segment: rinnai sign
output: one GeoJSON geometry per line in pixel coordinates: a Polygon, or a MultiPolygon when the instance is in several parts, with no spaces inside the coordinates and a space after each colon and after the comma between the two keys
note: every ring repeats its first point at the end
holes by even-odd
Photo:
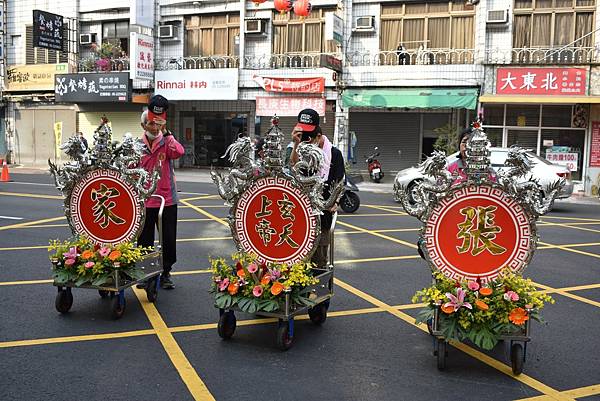
{"type": "Polygon", "coordinates": [[[258,76],[254,76],[254,80],[266,91],[270,92],[291,93],[317,93],[322,94],[325,90],[325,78],[322,77],[298,78],[262,77],[258,76]]]}
{"type": "Polygon", "coordinates": [[[321,116],[325,116],[326,103],[326,99],[318,97],[313,98],[293,97],[281,97],[256,97],[256,116],[271,116],[275,115],[280,116],[297,116],[301,110],[308,108],[314,109],[321,116]]]}
{"type": "Polygon", "coordinates": [[[541,68],[531,67],[529,68],[498,68],[496,82],[496,94],[515,95],[521,95],[525,94],[536,95],[573,95],[577,96],[586,95],[587,81],[587,69],[583,68],[541,68]]]}
{"type": "Polygon", "coordinates": [[[156,71],[155,76],[155,94],[160,94],[171,100],[238,100],[238,69],[230,69],[185,70],[178,70],[156,71]]]}
{"type": "Polygon", "coordinates": [[[154,53],[155,49],[153,37],[147,35],[139,34],[135,32],[130,32],[130,38],[131,50],[130,52],[132,60],[130,72],[131,79],[154,80],[154,53]]]}

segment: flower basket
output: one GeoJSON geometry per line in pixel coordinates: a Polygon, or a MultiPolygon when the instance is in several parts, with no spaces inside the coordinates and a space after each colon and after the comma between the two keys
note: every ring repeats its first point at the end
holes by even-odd
{"type": "Polygon", "coordinates": [[[48,249],[52,263],[52,268],[55,284],[62,285],[70,283],[77,287],[85,285],[98,286],[105,286],[114,285],[116,276],[128,280],[138,280],[144,277],[144,270],[135,265],[153,248],[138,247],[135,243],[127,242],[113,246],[108,245],[102,246],[96,245],[84,237],[79,236],[65,241],[54,240],[50,242],[48,249]]]}
{"type": "Polygon", "coordinates": [[[432,322],[438,309],[436,330],[446,339],[460,341],[468,339],[478,347],[488,350],[493,348],[498,342],[501,336],[517,335],[524,332],[526,323],[530,319],[541,321],[540,311],[546,302],[555,303],[551,297],[538,291],[530,279],[525,279],[506,270],[496,280],[483,284],[477,281],[457,281],[449,278],[438,272],[434,273],[435,284],[418,292],[413,297],[412,302],[422,302],[427,305],[417,316],[417,323],[432,322]]]}
{"type": "Polygon", "coordinates": [[[268,265],[258,263],[255,255],[239,252],[232,255],[233,264],[228,264],[224,258],[210,258],[212,269],[212,283],[210,292],[215,295],[215,306],[220,309],[227,309],[236,306],[242,311],[247,313],[268,312],[275,312],[284,309],[287,294],[293,306],[314,306],[314,302],[311,298],[311,286],[317,283],[318,279],[313,276],[313,265],[309,262],[299,262],[291,265],[281,264],[274,264],[268,265]]]}

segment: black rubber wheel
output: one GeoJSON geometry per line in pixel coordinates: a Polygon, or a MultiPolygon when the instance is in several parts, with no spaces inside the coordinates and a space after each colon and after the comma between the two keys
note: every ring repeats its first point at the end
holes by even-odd
{"type": "Polygon", "coordinates": [[[226,312],[221,315],[219,319],[218,326],[218,334],[222,339],[227,340],[231,338],[234,334],[236,327],[236,318],[233,312],[229,311],[231,312],[226,312]]]}
{"type": "Polygon", "coordinates": [[[116,294],[115,292],[115,296],[112,297],[111,302],[111,314],[113,318],[114,319],[118,319],[122,317],[124,315],[126,307],[126,301],[124,297],[123,300],[123,304],[121,305],[120,301],[120,297],[117,292],[116,294]]]}
{"type": "Polygon", "coordinates": [[[355,193],[351,191],[345,191],[340,200],[340,206],[343,211],[347,213],[354,213],[359,208],[360,204],[360,200],[359,196],[355,193]]]}
{"type": "Polygon", "coordinates": [[[106,298],[109,296],[109,291],[103,290],[98,290],[98,292],[101,298],[105,299],[106,298]]]}
{"type": "Polygon", "coordinates": [[[288,322],[283,322],[279,327],[277,333],[277,346],[283,351],[287,351],[292,347],[293,341],[293,337],[289,335],[289,327],[288,322]]]}
{"type": "Polygon", "coordinates": [[[320,325],[325,322],[325,321],[327,317],[327,306],[323,303],[321,303],[308,310],[308,315],[313,324],[320,325]]]}
{"type": "Polygon", "coordinates": [[[145,287],[145,288],[147,299],[150,303],[154,303],[157,299],[158,294],[157,287],[157,279],[155,278],[149,281],[148,281],[145,287]]]}
{"type": "Polygon", "coordinates": [[[381,179],[382,178],[380,178],[372,180],[376,183],[380,183],[381,179]]]}
{"type": "Polygon", "coordinates": [[[441,339],[437,339],[437,368],[440,370],[444,370],[446,366],[446,359],[447,353],[446,348],[446,344],[445,340],[441,339]]]}
{"type": "Polygon", "coordinates": [[[63,314],[68,312],[72,306],[73,302],[73,297],[70,288],[62,289],[59,290],[55,300],[55,306],[57,311],[63,314]]]}
{"type": "Polygon", "coordinates": [[[512,344],[510,353],[512,370],[514,375],[518,375],[522,373],[524,364],[524,355],[523,346],[519,343],[512,344]]]}

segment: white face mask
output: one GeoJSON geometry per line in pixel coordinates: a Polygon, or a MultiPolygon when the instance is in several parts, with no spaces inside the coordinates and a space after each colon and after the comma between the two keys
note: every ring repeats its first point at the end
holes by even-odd
{"type": "Polygon", "coordinates": [[[153,141],[154,140],[157,138],[157,135],[154,135],[147,131],[146,130],[145,134],[149,140],[153,141]]]}

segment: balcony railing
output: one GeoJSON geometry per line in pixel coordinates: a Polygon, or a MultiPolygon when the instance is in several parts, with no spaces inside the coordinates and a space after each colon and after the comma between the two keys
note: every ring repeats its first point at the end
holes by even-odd
{"type": "MultiPolygon", "coordinates": [[[[288,53],[290,54],[252,55],[244,57],[245,63],[244,68],[251,69],[270,69],[293,68],[316,68],[321,67],[321,54],[336,55],[333,53],[288,53]]],[[[239,56],[208,56],[206,57],[175,57],[160,59],[157,64],[159,69],[165,70],[182,69],[199,69],[222,68],[235,68],[239,67],[239,56]]]]}
{"type": "Polygon", "coordinates": [[[368,52],[354,52],[347,55],[348,64],[352,66],[378,66],[401,65],[437,65],[460,64],[472,64],[474,61],[474,49],[435,49],[408,49],[400,51],[396,50],[392,51],[368,52]]]}
{"type": "Polygon", "coordinates": [[[79,60],[77,63],[77,72],[112,72],[129,71],[130,67],[130,63],[129,58],[122,58],[108,59],[101,59],[93,60],[94,59],[79,60]]]}
{"type": "Polygon", "coordinates": [[[496,49],[487,50],[485,60],[487,64],[508,64],[512,63],[517,64],[586,64],[599,62],[598,51],[593,47],[584,47],[552,48],[547,47],[543,48],[515,48],[506,50],[496,49]]]}

